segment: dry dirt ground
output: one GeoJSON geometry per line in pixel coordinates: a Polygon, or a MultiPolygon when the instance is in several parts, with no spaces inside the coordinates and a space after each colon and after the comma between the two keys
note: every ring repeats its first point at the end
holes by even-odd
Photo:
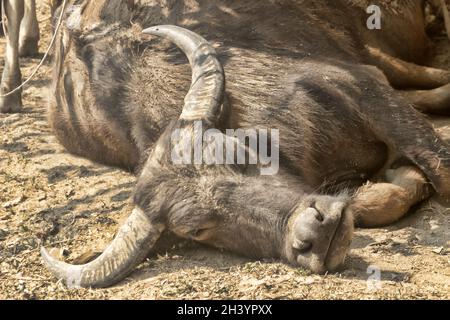
{"type": "MultiPolygon", "coordinates": [[[[102,290],[69,290],[61,283],[56,281],[41,263],[39,252],[40,240],[44,238],[47,246],[57,248],[53,252],[70,262],[85,252],[100,251],[108,244],[120,224],[131,212],[130,197],[135,179],[129,174],[68,155],[52,135],[46,121],[45,113],[51,67],[47,64],[24,92],[25,109],[22,114],[0,115],[0,299],[205,299],[214,298],[253,299],[342,299],[353,298],[375,299],[450,298],[450,210],[432,202],[425,203],[416,211],[396,225],[386,228],[357,231],[343,272],[323,276],[311,275],[306,271],[274,261],[253,261],[193,244],[186,244],[169,250],[166,254],[150,258],[136,269],[130,277],[113,288],[102,290]],[[369,283],[368,269],[380,270],[381,282],[369,283]]],[[[450,68],[450,44],[440,36],[436,64],[450,68]]],[[[44,34],[50,34],[46,8],[39,7],[39,17],[44,34]]],[[[22,60],[26,76],[38,62],[38,58],[22,60]]],[[[450,134],[450,120],[440,118],[438,125],[443,134],[450,134]]],[[[41,45],[42,53],[49,40],[46,36],[41,45]]]]}

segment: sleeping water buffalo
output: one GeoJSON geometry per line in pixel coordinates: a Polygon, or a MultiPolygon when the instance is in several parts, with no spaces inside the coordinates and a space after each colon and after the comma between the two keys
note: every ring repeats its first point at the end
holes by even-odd
{"type": "Polygon", "coordinates": [[[156,247],[171,237],[189,239],[255,258],[275,258],[322,273],[335,270],[343,264],[351,242],[354,227],[375,227],[393,223],[406,214],[412,206],[436,193],[444,200],[450,199],[450,149],[417,110],[445,114],[450,110],[450,72],[421,66],[428,47],[428,39],[425,32],[424,1],[371,1],[373,11],[365,0],[324,0],[314,1],[280,0],[219,1],[183,0],[172,2],[156,0],[127,1],[121,0],[76,1],[69,3],[57,40],[54,56],[54,73],[48,119],[58,140],[72,153],[103,164],[130,170],[138,177],[133,200],[135,208],[112,242],[99,257],[84,265],[71,265],[57,260],[42,248],[44,264],[70,287],[107,287],[123,279],[156,247]],[[237,155],[242,149],[246,160],[263,150],[278,170],[267,175],[268,161],[236,161],[237,155]],[[209,161],[212,154],[226,156],[228,161],[209,161]],[[249,135],[243,139],[229,133],[240,131],[249,135]],[[252,147],[252,133],[257,133],[258,147],[252,147]],[[181,153],[184,160],[191,158],[195,161],[175,161],[181,153]],[[260,135],[271,130],[271,136],[260,135]]]}

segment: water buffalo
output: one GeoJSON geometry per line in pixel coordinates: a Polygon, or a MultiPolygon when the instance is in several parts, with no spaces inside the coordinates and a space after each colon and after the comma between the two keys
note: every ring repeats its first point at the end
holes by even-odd
{"type": "MultiPolygon", "coordinates": [[[[74,287],[105,287],[120,281],[140,263],[157,243],[173,235],[258,258],[279,258],[319,273],[338,268],[343,263],[350,244],[354,225],[370,227],[393,223],[405,215],[412,206],[436,192],[446,201],[450,196],[450,149],[429,123],[413,106],[424,111],[446,113],[450,106],[450,72],[421,66],[428,44],[424,19],[424,1],[373,1],[381,13],[381,29],[368,28],[367,2],[362,0],[279,1],[259,0],[237,1],[204,0],[159,1],[100,0],[96,1],[74,1],[68,9],[56,46],[49,120],[57,139],[72,153],[105,164],[133,171],[138,176],[133,200],[135,208],[110,245],[99,257],[84,265],[70,265],[55,259],[43,248],[42,253],[45,265],[59,278],[74,287]],[[267,140],[271,154],[279,153],[280,169],[276,175],[260,175],[264,165],[239,165],[173,164],[173,151],[190,138],[173,142],[173,133],[182,130],[189,138],[197,122],[205,129],[213,129],[226,141],[236,145],[236,138],[226,134],[227,129],[279,129],[279,143],[267,140]],[[162,37],[174,42],[186,55],[181,53],[162,37]],[[187,57],[192,70],[184,63],[187,57]]],[[[249,145],[237,145],[250,153],[249,145]]],[[[207,143],[202,151],[209,153],[207,143]]]]}

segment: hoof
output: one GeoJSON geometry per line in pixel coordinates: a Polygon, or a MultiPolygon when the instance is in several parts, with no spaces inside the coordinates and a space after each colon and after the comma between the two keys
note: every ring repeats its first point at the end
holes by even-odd
{"type": "Polygon", "coordinates": [[[31,57],[35,56],[39,54],[39,48],[38,44],[39,42],[39,38],[26,38],[22,40],[21,39],[19,46],[19,56],[22,57],[31,57]]]}
{"type": "Polygon", "coordinates": [[[22,109],[23,105],[22,104],[21,93],[20,91],[15,94],[5,97],[0,97],[0,113],[19,113],[22,109]]]}

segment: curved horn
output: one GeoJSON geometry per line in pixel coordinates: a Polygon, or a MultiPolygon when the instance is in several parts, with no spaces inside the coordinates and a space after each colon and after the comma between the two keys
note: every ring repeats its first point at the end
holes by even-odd
{"type": "Polygon", "coordinates": [[[57,278],[63,279],[69,288],[90,287],[106,287],[116,283],[128,275],[129,272],[147,256],[150,250],[158,239],[164,228],[151,223],[149,219],[141,209],[135,208],[130,216],[120,229],[114,240],[98,258],[84,265],[71,265],[60,261],[52,257],[45,248],[41,248],[41,254],[45,264],[57,278]]]}
{"type": "Polygon", "coordinates": [[[216,51],[205,39],[193,32],[181,27],[166,25],[152,27],[144,30],[143,33],[153,35],[164,37],[176,44],[186,55],[192,68],[192,82],[191,87],[185,99],[184,109],[179,119],[190,121],[200,120],[212,125],[216,124],[221,115],[224,89],[225,87],[225,78],[223,69],[221,63],[218,61],[216,51]]]}

